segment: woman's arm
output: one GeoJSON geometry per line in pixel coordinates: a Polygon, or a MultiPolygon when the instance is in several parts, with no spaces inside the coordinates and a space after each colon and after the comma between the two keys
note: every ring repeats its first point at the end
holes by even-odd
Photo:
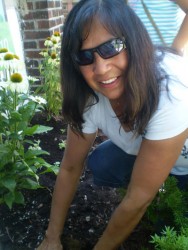
{"type": "Polygon", "coordinates": [[[168,176],[171,169],[174,165],[180,153],[185,141],[188,136],[188,129],[176,137],[174,137],[169,139],[154,141],[144,139],[141,146],[138,156],[135,162],[131,179],[126,196],[124,198],[113,214],[102,236],[99,240],[94,249],[95,250],[113,250],[117,249],[122,242],[127,238],[138,223],[144,214],[148,206],[152,201],[161,186],[168,176]]]}
{"type": "Polygon", "coordinates": [[[66,147],[61,165],[59,173],[57,177],[52,200],[51,212],[50,216],[50,220],[44,241],[42,243],[37,250],[57,250],[62,249],[60,238],[64,225],[67,213],[75,193],[79,180],[81,174],[83,169],[85,159],[94,141],[96,134],[85,135],[84,138],[76,134],[69,128],[68,131],[67,139],[66,143],[66,147]]]}
{"type": "Polygon", "coordinates": [[[179,30],[172,44],[172,47],[181,52],[182,52],[185,47],[186,44],[188,44],[188,1],[186,0],[175,0],[175,1],[177,4],[185,13],[186,14],[179,30]]]}

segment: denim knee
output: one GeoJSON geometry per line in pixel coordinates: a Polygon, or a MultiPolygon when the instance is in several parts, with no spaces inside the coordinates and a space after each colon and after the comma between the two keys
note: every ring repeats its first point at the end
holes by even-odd
{"type": "Polygon", "coordinates": [[[88,168],[90,168],[93,174],[94,183],[97,185],[101,186],[120,187],[126,187],[129,183],[134,163],[136,156],[127,154],[121,149],[114,144],[109,140],[108,140],[99,145],[91,154],[88,158],[87,164],[88,168]]]}

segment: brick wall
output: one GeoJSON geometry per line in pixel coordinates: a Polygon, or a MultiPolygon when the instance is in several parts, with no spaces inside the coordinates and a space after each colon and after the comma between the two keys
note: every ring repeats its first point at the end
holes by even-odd
{"type": "Polygon", "coordinates": [[[38,67],[41,62],[42,58],[39,54],[44,47],[44,42],[46,38],[52,35],[54,31],[58,31],[62,34],[62,30],[64,17],[63,13],[62,0],[27,0],[27,2],[29,13],[23,17],[24,21],[24,29],[22,30],[23,34],[24,48],[25,53],[26,67],[28,75],[35,77],[40,79],[40,75],[39,72],[38,67]]]}
{"type": "Polygon", "coordinates": [[[78,0],[62,0],[63,8],[63,13],[65,17],[65,19],[67,15],[74,5],[78,2],[80,1],[78,0]]]}

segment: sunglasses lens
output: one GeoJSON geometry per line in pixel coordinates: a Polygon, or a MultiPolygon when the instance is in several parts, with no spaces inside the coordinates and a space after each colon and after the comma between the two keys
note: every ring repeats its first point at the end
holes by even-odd
{"type": "Polygon", "coordinates": [[[86,51],[79,51],[79,53],[77,55],[76,61],[77,61],[79,65],[88,65],[93,63],[93,52],[88,50],[84,50],[86,51]]]}
{"type": "Polygon", "coordinates": [[[114,40],[108,42],[102,45],[98,48],[99,54],[105,59],[111,58],[112,57],[120,53],[119,52],[124,49],[124,44],[122,40],[118,39],[114,39],[114,40]]]}
{"type": "Polygon", "coordinates": [[[80,50],[76,56],[76,62],[80,65],[82,66],[92,64],[94,60],[94,52],[97,52],[103,59],[107,59],[117,55],[125,48],[126,48],[125,42],[118,38],[115,38],[95,48],[86,50],[80,50]]]}

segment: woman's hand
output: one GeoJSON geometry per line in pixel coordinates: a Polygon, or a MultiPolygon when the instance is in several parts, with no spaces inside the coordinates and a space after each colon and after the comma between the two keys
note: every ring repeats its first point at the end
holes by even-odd
{"type": "Polygon", "coordinates": [[[51,242],[48,238],[45,238],[36,250],[63,250],[63,247],[60,240],[54,241],[51,242]]]}

